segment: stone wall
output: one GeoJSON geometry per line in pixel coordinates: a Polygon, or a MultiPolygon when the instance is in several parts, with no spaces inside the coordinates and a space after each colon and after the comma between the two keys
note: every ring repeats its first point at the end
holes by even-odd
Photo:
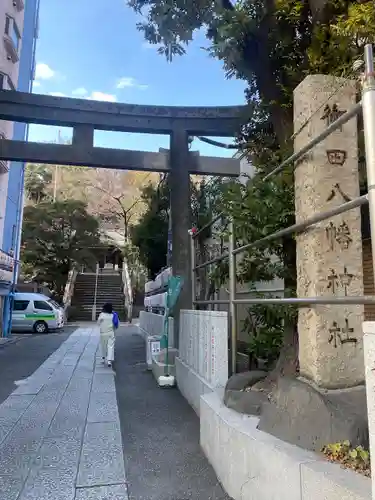
{"type": "Polygon", "coordinates": [[[204,311],[182,310],[180,318],[180,334],[179,355],[176,359],[176,372],[177,384],[181,392],[199,415],[200,409],[200,396],[209,392],[218,387],[224,387],[228,379],[228,318],[226,312],[216,311],[204,311]]]}

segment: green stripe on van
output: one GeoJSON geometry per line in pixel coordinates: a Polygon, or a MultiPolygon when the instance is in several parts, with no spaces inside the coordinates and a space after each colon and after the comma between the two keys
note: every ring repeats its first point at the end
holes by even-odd
{"type": "Polygon", "coordinates": [[[26,319],[30,319],[47,320],[56,319],[54,314],[50,315],[46,314],[30,313],[32,314],[27,314],[25,315],[26,319]]]}

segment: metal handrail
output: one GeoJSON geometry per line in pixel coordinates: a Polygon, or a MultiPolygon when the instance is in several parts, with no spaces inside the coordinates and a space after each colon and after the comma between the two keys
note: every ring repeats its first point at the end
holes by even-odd
{"type": "MultiPolygon", "coordinates": [[[[311,226],[330,218],[368,203],[368,193],[320,214],[315,215],[301,222],[275,232],[251,243],[238,247],[233,250],[233,254],[236,255],[243,252],[248,249],[269,241],[283,237],[294,233],[298,233],[302,232],[311,226]]],[[[200,269],[218,262],[229,257],[230,253],[226,252],[219,256],[203,263],[194,267],[194,271],[200,269]]]]}
{"type": "MultiPolygon", "coordinates": [[[[350,305],[375,304],[375,296],[344,296],[340,297],[328,296],[323,296],[321,297],[305,297],[301,298],[291,297],[275,297],[263,298],[233,299],[233,304],[254,305],[258,304],[273,305],[285,304],[286,305],[294,305],[302,307],[317,305],[350,305]]],[[[196,300],[192,303],[196,305],[230,305],[231,301],[229,300],[196,300]]]]}
{"type": "Polygon", "coordinates": [[[309,142],[303,147],[298,151],[293,154],[285,160],[277,167],[265,176],[263,179],[265,181],[269,179],[283,170],[287,166],[294,162],[298,161],[300,159],[314,147],[336,130],[355,116],[361,112],[362,106],[362,101],[359,101],[354,107],[347,111],[330,125],[321,133],[316,137],[309,142]]]}
{"type": "Polygon", "coordinates": [[[96,321],[96,313],[97,295],[98,282],[99,268],[99,263],[97,263],[96,268],[95,290],[94,293],[94,301],[92,311],[92,321],[96,321]]]}
{"type": "Polygon", "coordinates": [[[276,239],[295,233],[299,233],[304,231],[311,226],[335,216],[343,213],[368,203],[368,194],[366,194],[347,202],[320,214],[315,215],[307,219],[306,220],[270,234],[252,243],[247,244],[237,248],[234,250],[234,254],[240,253],[254,246],[276,239]]]}
{"type": "MultiPolygon", "coordinates": [[[[363,109],[366,153],[366,165],[369,190],[368,194],[359,197],[330,210],[313,216],[303,221],[268,235],[254,242],[236,248],[234,242],[233,220],[231,224],[229,251],[199,265],[195,265],[195,254],[192,260],[192,276],[193,280],[192,301],[194,305],[229,305],[229,314],[228,318],[231,334],[232,351],[236,349],[236,326],[232,324],[236,316],[236,306],[240,304],[262,304],[267,305],[288,304],[300,307],[311,307],[315,305],[375,304],[375,296],[351,296],[337,297],[333,296],[307,297],[285,297],[237,299],[235,284],[236,278],[236,255],[254,246],[295,233],[299,233],[314,225],[332,217],[369,203],[370,221],[372,240],[373,270],[375,275],[375,118],[375,81],[372,46],[368,44],[365,48],[365,64],[366,70],[363,81],[362,100],[336,120],[321,133],[302,148],[288,158],[262,179],[267,180],[284,169],[288,165],[300,159],[315,146],[356,115],[363,109]],[[195,300],[195,274],[197,270],[221,261],[229,257],[229,278],[230,282],[229,291],[229,300],[195,300]]],[[[194,237],[215,222],[223,214],[220,214],[192,237],[192,253],[195,253],[194,244],[194,237]]],[[[231,359],[232,371],[236,372],[236,353],[234,352],[231,359]]]]}
{"type": "Polygon", "coordinates": [[[193,239],[197,238],[197,236],[210,227],[222,217],[224,216],[224,212],[220,212],[219,214],[206,224],[196,232],[192,235],[193,239]]]}

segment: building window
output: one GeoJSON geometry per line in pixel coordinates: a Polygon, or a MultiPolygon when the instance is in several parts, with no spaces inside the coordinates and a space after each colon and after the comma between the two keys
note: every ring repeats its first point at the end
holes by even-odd
{"type": "MultiPolygon", "coordinates": [[[[8,172],[9,168],[9,166],[8,161],[1,159],[0,160],[0,174],[4,174],[4,173],[8,172]]],[[[5,135],[2,133],[0,133],[0,141],[6,139],[5,135]]]]}
{"type": "Polygon", "coordinates": [[[12,81],[8,75],[0,72],[0,89],[3,90],[15,90],[15,87],[12,81]]]}
{"type": "Polygon", "coordinates": [[[18,53],[20,45],[21,36],[18,28],[14,19],[9,16],[6,16],[5,32],[11,39],[17,52],[18,53]]]}
{"type": "Polygon", "coordinates": [[[19,50],[20,46],[21,38],[20,32],[17,26],[15,19],[9,16],[6,16],[4,42],[8,57],[10,59],[14,62],[17,62],[19,59],[19,50]]]}

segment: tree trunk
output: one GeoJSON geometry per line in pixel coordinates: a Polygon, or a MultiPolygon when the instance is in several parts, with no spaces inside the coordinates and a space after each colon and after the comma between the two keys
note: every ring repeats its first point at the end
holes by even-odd
{"type": "MultiPolygon", "coordinates": [[[[289,321],[286,320],[284,324],[284,333],[283,344],[279,358],[274,369],[270,375],[270,379],[276,379],[282,376],[295,376],[298,372],[299,367],[298,358],[298,338],[297,321],[295,317],[294,319],[289,321]]],[[[296,244],[295,239],[289,236],[284,239],[283,243],[285,259],[284,260],[284,264],[286,268],[287,274],[284,281],[285,289],[293,293],[296,289],[296,244]]]]}

